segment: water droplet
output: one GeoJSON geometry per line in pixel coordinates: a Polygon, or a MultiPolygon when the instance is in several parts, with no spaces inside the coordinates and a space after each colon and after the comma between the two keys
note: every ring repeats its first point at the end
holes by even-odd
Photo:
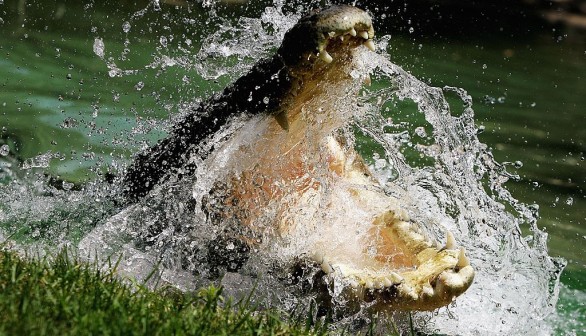
{"type": "Polygon", "coordinates": [[[5,145],[0,146],[0,156],[7,156],[9,153],[9,146],[7,144],[3,144],[5,145]]]}
{"type": "Polygon", "coordinates": [[[415,130],[415,134],[420,137],[423,138],[427,137],[427,135],[426,131],[424,127],[417,127],[415,130]]]}
{"type": "Polygon", "coordinates": [[[53,157],[53,154],[50,152],[46,152],[48,153],[41,154],[35,157],[31,158],[28,159],[23,162],[21,168],[25,170],[33,168],[47,168],[49,165],[50,161],[53,157]]]}
{"type": "Polygon", "coordinates": [[[268,97],[264,97],[263,99],[263,103],[267,105],[269,104],[269,98],[268,97]]]}
{"type": "Polygon", "coordinates": [[[167,47],[167,43],[168,43],[167,37],[163,36],[161,36],[160,39],[160,43],[163,47],[167,47]]]}
{"type": "Polygon", "coordinates": [[[69,72],[66,76],[67,79],[70,80],[72,79],[72,76],[69,72]]]}
{"type": "Polygon", "coordinates": [[[571,204],[572,206],[574,201],[572,197],[568,197],[566,200],[566,204],[571,206],[571,204]]]}
{"type": "Polygon", "coordinates": [[[379,170],[385,168],[387,165],[387,161],[384,159],[379,159],[375,161],[375,168],[379,170]]]}
{"type": "Polygon", "coordinates": [[[536,214],[537,212],[538,214],[539,208],[540,208],[538,204],[530,204],[529,206],[528,204],[528,209],[532,212],[536,214]]]}
{"type": "Polygon", "coordinates": [[[518,169],[523,167],[523,163],[520,161],[515,161],[513,165],[514,165],[514,167],[518,169]]]}
{"type": "Polygon", "coordinates": [[[103,40],[99,38],[95,38],[93,48],[94,53],[99,57],[102,58],[104,58],[104,52],[105,48],[103,40]]]}
{"type": "Polygon", "coordinates": [[[556,207],[558,202],[559,202],[559,197],[556,197],[552,204],[551,205],[552,208],[555,208],[556,207]]]}
{"type": "Polygon", "coordinates": [[[120,69],[113,69],[108,72],[109,77],[113,78],[114,77],[120,77],[122,75],[120,69]]]}
{"type": "Polygon", "coordinates": [[[414,32],[414,28],[412,27],[409,28],[409,33],[413,33],[414,32]]]}
{"type": "Polygon", "coordinates": [[[68,116],[61,124],[61,128],[67,129],[73,127],[75,127],[77,124],[77,120],[73,118],[69,117],[68,116]]]}
{"type": "Polygon", "coordinates": [[[489,104],[491,105],[495,104],[496,100],[495,98],[488,95],[486,95],[483,97],[483,101],[485,104],[489,104]]]}
{"type": "Polygon", "coordinates": [[[487,69],[487,65],[485,64],[483,64],[482,67],[482,69],[487,69]]]}
{"type": "Polygon", "coordinates": [[[128,33],[129,32],[131,28],[131,24],[127,21],[123,23],[122,28],[125,33],[128,33]]]}
{"type": "Polygon", "coordinates": [[[144,82],[141,81],[139,82],[135,85],[135,89],[138,91],[142,90],[144,87],[144,82]]]}

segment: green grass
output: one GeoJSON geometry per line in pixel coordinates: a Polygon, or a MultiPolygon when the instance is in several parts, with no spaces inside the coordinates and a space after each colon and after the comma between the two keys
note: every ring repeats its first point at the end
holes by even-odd
{"type": "Polygon", "coordinates": [[[246,302],[233,303],[222,297],[221,288],[207,287],[194,294],[186,294],[167,288],[154,292],[139,284],[128,284],[115,275],[116,264],[107,271],[100,270],[95,266],[77,261],[64,251],[51,258],[22,258],[13,252],[0,248],[0,335],[320,335],[326,333],[325,326],[307,323],[306,319],[284,321],[278,312],[269,310],[256,311],[246,302]]]}

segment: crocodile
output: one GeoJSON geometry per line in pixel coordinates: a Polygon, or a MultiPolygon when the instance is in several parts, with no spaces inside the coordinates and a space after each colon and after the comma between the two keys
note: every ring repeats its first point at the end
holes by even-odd
{"type": "Polygon", "coordinates": [[[237,228],[229,239],[236,240],[250,250],[272,241],[296,243],[298,257],[310,260],[320,271],[326,281],[335,282],[360,300],[374,302],[381,310],[433,310],[449,304],[470,287],[474,278],[474,270],[465,251],[447,231],[442,245],[426,234],[422,223],[417,223],[401,205],[401,199],[390,195],[373,175],[365,161],[344,132],[352,120],[351,114],[341,112],[354,100],[368,77],[352,73],[359,61],[355,53],[375,51],[373,22],[368,13],[355,7],[344,5],[330,7],[303,17],[286,33],[274,56],[256,63],[249,72],[220,92],[199,105],[174,127],[169,136],[135,157],[123,179],[124,194],[128,203],[135,202],[172,177],[192,175],[203,161],[190,159],[196,156],[222,171],[220,178],[200,205],[209,218],[237,228]],[[201,145],[233,120],[247,115],[246,122],[206,157],[201,145]]]}

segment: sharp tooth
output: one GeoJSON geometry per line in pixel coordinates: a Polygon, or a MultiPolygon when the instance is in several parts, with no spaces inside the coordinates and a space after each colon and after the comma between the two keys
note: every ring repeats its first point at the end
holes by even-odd
{"type": "Polygon", "coordinates": [[[405,284],[406,285],[401,285],[399,288],[400,293],[414,301],[415,301],[419,299],[419,297],[416,291],[415,290],[411,285],[405,284]]]}
{"type": "Polygon", "coordinates": [[[331,274],[334,271],[330,264],[328,262],[324,261],[321,265],[321,269],[327,274],[331,274]]]}
{"type": "Polygon", "coordinates": [[[289,129],[289,125],[286,113],[284,112],[279,112],[281,113],[273,114],[273,115],[276,120],[283,130],[288,131],[289,129]]]}
{"type": "Polygon", "coordinates": [[[326,50],[324,50],[319,53],[319,55],[320,59],[327,63],[331,63],[333,60],[333,59],[326,50]]]}
{"type": "Polygon", "coordinates": [[[362,32],[358,33],[360,37],[361,37],[366,40],[370,39],[369,38],[368,32],[364,31],[360,31],[362,32]]]}
{"type": "Polygon", "coordinates": [[[374,288],[374,284],[372,280],[369,279],[365,281],[365,287],[369,289],[370,289],[374,288]]]}
{"type": "Polygon", "coordinates": [[[470,261],[469,260],[466,256],[465,254],[465,250],[462,246],[460,249],[459,257],[458,258],[457,267],[462,268],[470,265],[470,261]]]}
{"type": "Polygon", "coordinates": [[[389,278],[393,283],[394,284],[399,284],[403,282],[404,280],[404,278],[400,275],[399,274],[394,272],[390,272],[389,277],[389,278]]]}
{"type": "Polygon", "coordinates": [[[385,277],[383,280],[383,284],[385,287],[389,287],[393,286],[394,283],[393,282],[389,277],[385,277]]]}
{"type": "Polygon", "coordinates": [[[374,283],[374,288],[379,289],[383,289],[385,286],[382,279],[377,279],[374,283]]]}
{"type": "Polygon", "coordinates": [[[339,38],[342,42],[346,39],[345,38],[344,35],[340,35],[339,38]]]}
{"type": "Polygon", "coordinates": [[[328,36],[331,37],[335,37],[336,33],[333,31],[332,31],[328,33],[328,36]]]}
{"type": "Polygon", "coordinates": [[[324,255],[321,253],[315,252],[317,253],[313,254],[312,259],[318,263],[320,263],[320,264],[324,262],[324,255]]]}
{"type": "Polygon", "coordinates": [[[445,247],[445,249],[455,249],[456,247],[456,243],[455,239],[453,235],[450,231],[447,231],[446,236],[447,234],[447,239],[445,247]]]}
{"type": "Polygon", "coordinates": [[[434,295],[434,291],[430,284],[427,283],[422,286],[422,294],[428,296],[428,297],[432,297],[434,295]]]}
{"type": "Polygon", "coordinates": [[[347,32],[352,36],[356,36],[357,34],[356,30],[353,28],[352,28],[347,32]]]}
{"type": "Polygon", "coordinates": [[[376,48],[374,42],[371,40],[367,40],[364,44],[369,50],[374,51],[375,51],[376,48]]]}
{"type": "Polygon", "coordinates": [[[452,273],[444,272],[438,277],[438,281],[436,283],[436,289],[438,293],[443,293],[452,292],[456,289],[464,287],[464,280],[459,274],[451,272],[452,273]]]}

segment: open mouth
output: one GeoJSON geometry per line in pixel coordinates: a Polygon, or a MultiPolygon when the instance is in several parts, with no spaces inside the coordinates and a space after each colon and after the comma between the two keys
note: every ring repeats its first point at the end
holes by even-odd
{"type": "Polygon", "coordinates": [[[413,230],[413,225],[406,222],[393,223],[394,230],[402,231],[394,236],[394,240],[405,239],[404,246],[417,246],[413,251],[405,249],[399,254],[413,258],[413,266],[407,267],[390,262],[377,267],[366,267],[356,268],[343,263],[330,262],[325,258],[321,260],[321,269],[334,281],[340,281],[350,287],[355,295],[367,302],[378,300],[377,306],[384,309],[413,310],[432,310],[449,304],[458,296],[468,289],[474,279],[474,271],[465,253],[464,248],[458,247],[452,234],[448,232],[446,244],[441,248],[413,230]]]}
{"type": "Polygon", "coordinates": [[[349,6],[334,6],[303,18],[285,35],[283,42],[278,52],[288,66],[298,66],[300,62],[318,58],[326,63],[330,63],[334,60],[336,52],[349,50],[360,45],[364,45],[371,50],[376,49],[373,41],[374,31],[371,18],[367,13],[357,8],[349,6]]]}
{"type": "MultiPolygon", "coordinates": [[[[318,253],[312,257],[332,281],[350,289],[352,293],[362,300],[367,301],[377,300],[377,305],[380,309],[403,310],[432,310],[449,304],[458,296],[465,292],[473,282],[474,271],[463,247],[459,247],[453,234],[447,230],[445,237],[445,244],[441,244],[426,234],[419,224],[412,220],[400,206],[400,200],[387,196],[377,188],[371,188],[373,181],[368,173],[368,168],[355,162],[341,174],[346,183],[352,183],[345,188],[351,198],[350,205],[339,205],[338,212],[350,208],[373,212],[368,232],[363,236],[348,239],[337,247],[322,246],[317,248],[318,253]],[[360,239],[361,249],[351,249],[347,246],[355,239],[360,239]],[[386,207],[386,211],[375,210],[386,207]]],[[[335,166],[352,162],[355,152],[348,152],[332,137],[328,146],[329,150],[338,162],[334,162],[335,166]]]]}
{"type": "Polygon", "coordinates": [[[237,131],[218,151],[229,155],[212,155],[205,164],[222,171],[221,178],[202,202],[204,212],[226,230],[221,238],[227,241],[238,240],[248,247],[262,245],[264,236],[291,239],[308,232],[315,234],[309,244],[306,234],[296,253],[308,257],[319,264],[329,280],[339,283],[363,301],[375,301],[381,310],[432,310],[450,303],[470,286],[475,274],[463,249],[458,247],[452,234],[447,232],[444,246],[423,235],[420,223],[415,223],[401,207],[402,200],[389,196],[372,174],[352,143],[335,138],[334,133],[351,122],[362,77],[350,75],[360,62],[355,48],[363,45],[370,50],[374,49],[372,20],[366,12],[351,6],[335,6],[303,18],[285,34],[282,44],[272,58],[261,61],[246,75],[237,80],[219,95],[202,104],[175,127],[172,134],[137,159],[129,174],[130,187],[137,189],[136,194],[149,192],[151,183],[144,183],[147,176],[153,184],[164,178],[171,167],[183,172],[191,164],[187,160],[199,141],[219,130],[234,114],[270,112],[275,118],[259,118],[237,131]]]}

